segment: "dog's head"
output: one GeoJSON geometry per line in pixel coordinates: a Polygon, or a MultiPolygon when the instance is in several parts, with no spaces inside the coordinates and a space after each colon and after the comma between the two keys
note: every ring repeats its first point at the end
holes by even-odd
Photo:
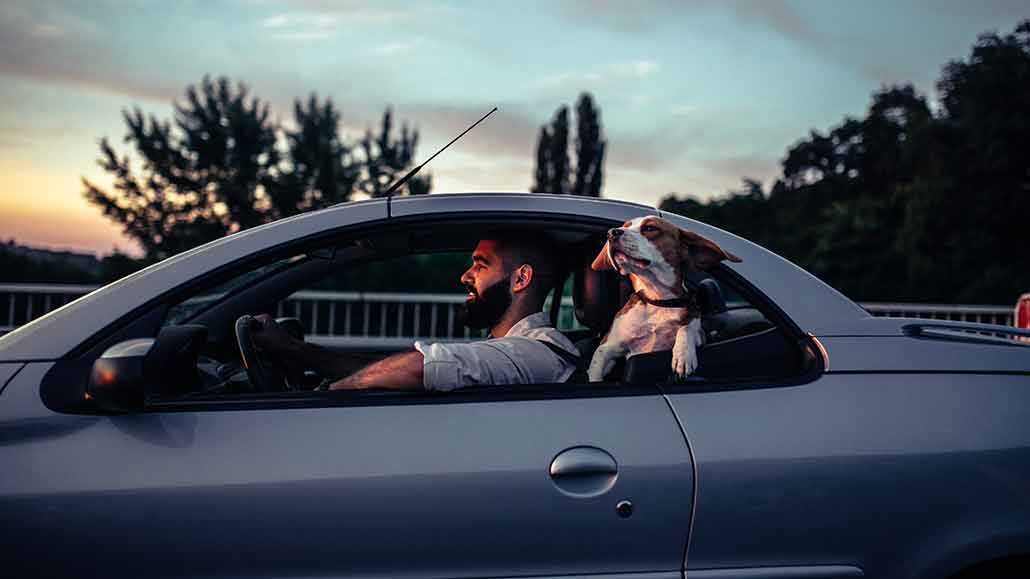
{"type": "Polygon", "coordinates": [[[609,229],[607,241],[591,265],[593,270],[617,269],[621,275],[635,274],[667,287],[677,287],[681,282],[681,273],[684,268],[691,270],[705,270],[724,260],[740,262],[740,258],[724,250],[714,242],[698,234],[684,230],[657,216],[646,216],[625,222],[622,227],[609,229]]]}

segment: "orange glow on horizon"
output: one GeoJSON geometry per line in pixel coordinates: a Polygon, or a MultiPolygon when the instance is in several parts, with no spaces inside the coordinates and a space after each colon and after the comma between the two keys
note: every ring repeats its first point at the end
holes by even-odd
{"type": "MultiPolygon", "coordinates": [[[[98,209],[90,205],[82,196],[83,187],[79,175],[43,169],[33,164],[3,158],[0,162],[0,241],[4,242],[13,239],[20,244],[57,249],[108,254],[116,247],[123,252],[138,254],[133,244],[122,236],[119,227],[105,218],[98,209]]],[[[97,179],[102,186],[108,184],[102,179],[97,179]]],[[[97,178],[90,174],[89,179],[97,178]]]]}

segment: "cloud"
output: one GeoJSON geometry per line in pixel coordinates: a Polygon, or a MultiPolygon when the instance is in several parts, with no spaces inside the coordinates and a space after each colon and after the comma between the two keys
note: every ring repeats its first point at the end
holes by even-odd
{"type": "Polygon", "coordinates": [[[745,178],[751,178],[765,182],[777,176],[780,172],[780,163],[778,158],[772,156],[756,154],[740,155],[699,160],[699,164],[707,169],[718,177],[728,180],[734,180],[738,183],[745,178]]]}
{"type": "Polygon", "coordinates": [[[300,7],[307,10],[275,14],[260,20],[260,27],[271,31],[272,37],[282,40],[322,40],[336,37],[341,31],[350,27],[374,25],[391,25],[399,22],[413,20],[418,17],[421,9],[417,8],[403,9],[385,9],[373,3],[361,2],[348,2],[325,5],[317,2],[294,2],[300,7]]]}
{"type": "Polygon", "coordinates": [[[618,0],[565,0],[558,5],[562,15],[577,22],[587,22],[612,30],[630,34],[645,34],[677,21],[682,22],[684,16],[710,9],[726,9],[739,20],[771,29],[789,38],[806,43],[821,42],[821,37],[786,0],[647,0],[630,3],[618,0]]]}
{"type": "MultiPolygon", "coordinates": [[[[461,150],[494,157],[504,157],[514,159],[531,159],[535,152],[537,133],[545,120],[537,120],[520,108],[512,105],[500,104],[499,110],[453,145],[461,150]]],[[[395,109],[395,118],[411,119],[420,129],[421,136],[420,149],[426,157],[445,144],[491,109],[490,105],[476,106],[457,106],[426,104],[409,104],[395,109]],[[427,142],[426,136],[433,138],[433,143],[427,142]]]]}
{"type": "Polygon", "coordinates": [[[388,42],[376,45],[369,48],[370,53],[380,56],[392,57],[412,52],[423,43],[423,39],[417,38],[410,41],[402,41],[388,42]]]}
{"type": "Polygon", "coordinates": [[[695,105],[684,103],[678,103],[670,106],[668,110],[669,114],[675,116],[685,116],[694,114],[700,109],[695,105]]]}
{"type": "Polygon", "coordinates": [[[763,0],[759,1],[739,0],[733,0],[725,4],[738,19],[772,29],[787,38],[812,46],[820,46],[824,44],[825,40],[822,35],[812,28],[786,0],[763,0]]]}
{"type": "Polygon", "coordinates": [[[118,58],[124,55],[124,47],[113,46],[111,36],[96,22],[105,19],[101,13],[94,21],[54,5],[45,10],[34,10],[32,5],[7,4],[0,11],[0,48],[5,56],[0,61],[0,75],[13,75],[44,82],[69,84],[120,93],[143,99],[169,100],[178,90],[171,82],[144,78],[121,66],[118,58]]]}
{"type": "Polygon", "coordinates": [[[658,62],[651,60],[631,60],[614,62],[588,70],[568,71],[545,76],[531,82],[532,86],[538,89],[566,89],[570,87],[578,89],[585,87],[595,88],[612,84],[643,80],[659,72],[661,67],[658,62]]]}

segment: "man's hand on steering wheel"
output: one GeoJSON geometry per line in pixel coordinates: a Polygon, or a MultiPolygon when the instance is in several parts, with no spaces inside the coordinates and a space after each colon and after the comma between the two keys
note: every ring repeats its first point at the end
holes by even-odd
{"type": "Polygon", "coordinates": [[[256,324],[252,336],[253,344],[262,352],[266,352],[281,359],[288,358],[292,349],[296,347],[298,341],[279,325],[270,314],[260,314],[253,317],[260,325],[256,324]]]}
{"type": "Polygon", "coordinates": [[[286,376],[289,372],[283,363],[290,358],[290,353],[296,349],[299,341],[291,336],[266,313],[256,316],[242,316],[236,323],[236,336],[242,359],[253,389],[258,392],[282,391],[297,389],[291,382],[300,383],[286,380],[286,376]]]}

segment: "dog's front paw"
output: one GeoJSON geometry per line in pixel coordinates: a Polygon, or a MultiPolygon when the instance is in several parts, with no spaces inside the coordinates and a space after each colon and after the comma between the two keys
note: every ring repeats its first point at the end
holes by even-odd
{"type": "Polygon", "coordinates": [[[609,360],[602,357],[595,357],[591,362],[588,368],[587,374],[590,382],[599,382],[603,381],[605,376],[610,372],[614,365],[614,360],[609,360]]]}
{"type": "Polygon", "coordinates": [[[674,347],[672,355],[672,370],[678,380],[683,380],[695,370],[698,364],[697,357],[692,348],[684,347],[674,347]]]}
{"type": "Polygon", "coordinates": [[[704,342],[704,337],[699,319],[695,318],[678,330],[672,352],[672,369],[677,379],[682,380],[694,372],[698,365],[698,349],[704,342]]]}
{"type": "Polygon", "coordinates": [[[599,348],[595,351],[588,368],[587,373],[589,381],[594,382],[601,382],[613,368],[615,364],[615,358],[609,352],[607,348],[599,348]]]}

